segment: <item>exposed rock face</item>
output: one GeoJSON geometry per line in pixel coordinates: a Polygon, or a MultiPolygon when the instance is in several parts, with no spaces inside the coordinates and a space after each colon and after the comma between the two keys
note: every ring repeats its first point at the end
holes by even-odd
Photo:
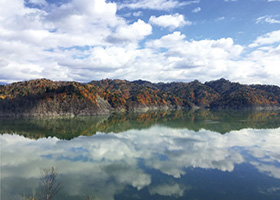
{"type": "Polygon", "coordinates": [[[69,116],[106,114],[114,112],[125,112],[129,111],[136,112],[142,112],[150,110],[187,109],[207,108],[216,109],[238,109],[242,108],[253,109],[279,109],[280,101],[280,88],[277,86],[261,85],[244,85],[237,83],[233,83],[224,79],[208,82],[203,84],[198,81],[194,81],[189,83],[176,82],[170,83],[154,83],[140,80],[131,82],[123,80],[113,80],[107,79],[99,81],[93,81],[87,84],[75,82],[55,82],[45,79],[38,79],[29,81],[14,83],[0,87],[0,116],[58,116],[65,115],[69,116]]]}

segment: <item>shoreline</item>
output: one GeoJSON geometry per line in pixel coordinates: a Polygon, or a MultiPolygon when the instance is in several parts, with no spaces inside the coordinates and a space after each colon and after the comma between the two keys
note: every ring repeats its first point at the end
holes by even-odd
{"type": "Polygon", "coordinates": [[[224,108],[220,107],[214,108],[208,108],[195,106],[191,108],[187,108],[181,107],[177,108],[173,107],[168,108],[168,107],[160,107],[152,106],[154,107],[149,107],[145,106],[147,107],[139,107],[132,109],[117,109],[105,112],[85,113],[78,114],[70,113],[56,113],[58,112],[42,114],[43,113],[0,113],[0,119],[11,118],[63,118],[68,119],[66,118],[85,117],[97,117],[108,116],[116,114],[116,115],[129,114],[140,114],[158,112],[164,111],[168,112],[179,111],[187,112],[200,110],[217,111],[235,111],[233,112],[242,111],[253,111],[251,112],[258,111],[280,111],[280,106],[253,106],[249,107],[229,108],[224,108]]]}

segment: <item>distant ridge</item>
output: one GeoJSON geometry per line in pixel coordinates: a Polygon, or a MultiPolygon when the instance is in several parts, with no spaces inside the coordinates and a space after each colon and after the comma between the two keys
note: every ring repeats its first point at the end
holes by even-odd
{"type": "Polygon", "coordinates": [[[214,109],[280,109],[280,89],[278,86],[264,85],[245,85],[238,83],[231,82],[225,79],[221,79],[204,83],[204,84],[196,80],[188,83],[181,82],[161,83],[152,83],[148,81],[140,80],[133,81],[105,79],[98,81],[92,81],[86,84],[72,81],[60,81],[56,82],[46,79],[38,79],[34,80],[19,82],[0,86],[0,116],[51,116],[70,115],[74,116],[79,115],[95,115],[116,112],[139,111],[175,109],[207,108],[214,109]]]}

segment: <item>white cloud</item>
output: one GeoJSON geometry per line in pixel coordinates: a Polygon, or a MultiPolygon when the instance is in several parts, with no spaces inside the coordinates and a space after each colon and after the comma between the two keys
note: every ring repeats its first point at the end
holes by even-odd
{"type": "Polygon", "coordinates": [[[70,34],[77,34],[90,33],[96,35],[96,33],[100,34],[104,31],[103,35],[111,32],[110,28],[116,27],[121,24],[125,24],[125,21],[120,18],[116,15],[117,7],[115,3],[108,3],[104,0],[86,0],[80,1],[76,0],[72,0],[71,2],[57,6],[52,7],[49,13],[48,12],[47,20],[51,21],[55,25],[55,29],[59,32],[70,34]]]}
{"type": "Polygon", "coordinates": [[[117,7],[115,3],[106,3],[105,0],[86,0],[82,1],[74,0],[67,3],[56,5],[48,5],[40,1],[30,1],[30,3],[35,3],[50,7],[43,9],[26,7],[23,0],[16,0],[12,2],[4,0],[0,2],[0,40],[1,44],[0,49],[0,70],[6,72],[1,75],[0,79],[9,82],[17,80],[31,79],[44,77],[57,80],[57,79],[72,80],[75,78],[75,74],[79,74],[78,66],[73,65],[76,61],[75,57],[80,54],[81,57],[89,55],[82,48],[95,45],[108,45],[107,38],[112,35],[113,29],[117,29],[115,34],[123,39],[132,40],[139,40],[151,32],[151,26],[140,21],[128,26],[124,19],[116,16],[117,7]],[[75,51],[76,55],[69,51],[68,48],[74,47],[79,47],[82,51],[75,51]],[[54,74],[52,70],[57,71],[54,74]]]}
{"type": "Polygon", "coordinates": [[[267,16],[264,16],[257,18],[256,22],[257,24],[260,23],[266,23],[275,24],[279,24],[280,22],[280,20],[273,18],[273,16],[265,15],[267,16]]]}
{"type": "Polygon", "coordinates": [[[143,12],[141,11],[137,11],[139,12],[133,12],[132,15],[136,17],[139,17],[143,15],[143,12]]]}
{"type": "MultiPolygon", "coordinates": [[[[164,48],[164,52],[154,56],[158,65],[159,62],[162,70],[160,75],[161,79],[166,81],[179,80],[190,81],[200,77],[200,81],[204,81],[216,79],[220,77],[225,77],[231,80],[249,84],[255,83],[280,84],[279,80],[276,78],[280,76],[280,70],[278,66],[280,65],[280,55],[279,46],[262,49],[257,49],[246,55],[242,55],[243,51],[245,47],[235,44],[231,38],[224,38],[217,40],[210,40],[190,41],[186,40],[186,36],[178,32],[173,32],[175,33],[164,36],[160,39],[151,41],[146,44],[146,48],[156,49],[153,52],[157,52],[164,48]]],[[[150,77],[152,72],[150,70],[150,77]]],[[[152,66],[156,66],[154,63],[152,66]]]]}
{"type": "Polygon", "coordinates": [[[244,60],[246,62],[245,67],[246,65],[247,70],[246,74],[248,74],[247,78],[254,80],[258,80],[262,83],[272,84],[276,84],[280,85],[278,80],[280,75],[280,67],[279,69],[280,61],[280,31],[274,31],[259,37],[248,47],[255,48],[252,52],[248,54],[244,60]]]}
{"type": "Polygon", "coordinates": [[[249,47],[255,47],[264,45],[268,45],[276,43],[279,43],[280,41],[280,30],[275,31],[271,32],[259,37],[251,44],[250,45],[249,47]]]}
{"type": "Polygon", "coordinates": [[[190,25],[193,23],[189,21],[185,21],[185,19],[183,15],[177,13],[173,15],[163,15],[158,17],[152,16],[150,17],[149,22],[152,24],[166,28],[170,28],[171,30],[176,28],[185,26],[186,25],[190,25]]]}
{"type": "Polygon", "coordinates": [[[178,31],[177,31],[170,34],[166,35],[160,38],[160,39],[149,41],[146,45],[147,47],[158,48],[164,47],[168,49],[174,47],[176,47],[178,45],[184,44],[184,40],[186,37],[185,35],[178,31]]]}
{"type": "Polygon", "coordinates": [[[153,195],[158,194],[162,196],[169,196],[182,197],[184,193],[185,187],[180,185],[176,183],[176,184],[173,185],[165,184],[158,185],[154,187],[149,190],[150,194],[153,195]]]}
{"type": "Polygon", "coordinates": [[[198,7],[194,9],[193,8],[192,12],[197,13],[201,11],[201,9],[202,8],[198,7]]]}
{"type": "Polygon", "coordinates": [[[222,17],[217,18],[216,21],[221,21],[225,20],[225,17],[222,16],[222,17]]]}
{"type": "Polygon", "coordinates": [[[132,2],[128,3],[123,3],[119,5],[119,9],[127,8],[134,9],[144,9],[163,10],[169,10],[175,8],[184,6],[192,4],[195,4],[200,2],[200,0],[196,0],[184,1],[182,2],[178,0],[152,0],[154,1],[146,0],[133,0],[132,2]]]}
{"type": "MultiPolygon", "coordinates": [[[[170,31],[193,23],[184,19],[183,15],[179,14],[156,16],[150,17],[149,23],[143,20],[129,21],[117,15],[117,4],[103,0],[87,0],[81,1],[73,0],[58,4],[45,4],[44,1],[32,0],[43,6],[27,7],[22,0],[0,0],[0,82],[10,82],[44,77],[55,80],[72,80],[88,82],[93,79],[118,78],[130,80],[139,79],[145,79],[153,82],[166,81],[191,81],[195,79],[206,81],[222,77],[244,83],[253,83],[280,84],[279,80],[280,72],[278,68],[279,64],[279,49],[280,35],[279,31],[274,31],[258,37],[255,41],[247,47],[236,44],[232,38],[193,40],[187,35],[177,32],[168,35],[158,36],[158,32],[153,33],[151,24],[168,28],[170,31]]],[[[180,1],[155,0],[157,1],[133,1],[130,5],[142,2],[148,8],[158,7],[162,3],[165,9],[178,6],[180,1]]],[[[276,23],[277,17],[269,15],[259,19],[259,24],[266,21],[276,23]]],[[[135,10],[135,14],[131,13],[130,15],[141,16],[145,11],[135,10]]],[[[199,1],[185,1],[184,4],[197,3],[199,1]]],[[[226,19],[223,17],[217,20],[226,19]]]]}
{"type": "Polygon", "coordinates": [[[280,0],[268,0],[268,2],[276,2],[280,1],[280,0]]]}
{"type": "Polygon", "coordinates": [[[162,65],[168,66],[170,71],[166,71],[166,74],[160,76],[168,78],[167,74],[176,76],[179,80],[183,80],[187,78],[194,79],[199,74],[200,77],[205,76],[212,76],[212,78],[221,76],[227,72],[235,58],[239,57],[243,50],[243,47],[234,44],[232,38],[224,38],[217,40],[211,40],[191,41],[183,40],[186,36],[181,34],[180,32],[175,32],[165,36],[158,40],[150,41],[152,42],[147,43],[147,47],[159,49],[164,48],[168,50],[162,55],[166,63],[162,65]]]}
{"type": "Polygon", "coordinates": [[[144,38],[152,33],[152,29],[151,25],[146,23],[143,21],[139,19],[138,21],[133,23],[134,24],[128,25],[120,26],[116,29],[115,33],[110,36],[110,40],[123,41],[136,41],[144,39],[144,38]]]}
{"type": "Polygon", "coordinates": [[[278,82],[276,78],[280,76],[280,71],[279,67],[280,61],[280,45],[276,46],[278,47],[260,48],[259,48],[251,53],[247,56],[247,60],[252,62],[252,66],[255,70],[255,72],[251,71],[251,76],[260,76],[258,77],[261,82],[267,81],[271,84],[273,84],[273,82],[278,82]],[[268,79],[270,80],[265,80],[268,79]]]}
{"type": "Polygon", "coordinates": [[[46,6],[49,4],[45,1],[47,0],[29,0],[28,3],[29,3],[41,6],[46,6]]]}

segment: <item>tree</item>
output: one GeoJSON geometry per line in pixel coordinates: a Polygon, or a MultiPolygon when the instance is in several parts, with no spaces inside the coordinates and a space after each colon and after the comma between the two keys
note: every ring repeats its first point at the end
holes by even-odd
{"type": "Polygon", "coordinates": [[[57,179],[58,174],[57,170],[54,169],[54,167],[51,167],[51,169],[43,169],[41,173],[41,185],[43,189],[42,199],[41,197],[40,199],[50,200],[60,191],[62,187],[61,186],[61,181],[60,183],[57,179]]]}

